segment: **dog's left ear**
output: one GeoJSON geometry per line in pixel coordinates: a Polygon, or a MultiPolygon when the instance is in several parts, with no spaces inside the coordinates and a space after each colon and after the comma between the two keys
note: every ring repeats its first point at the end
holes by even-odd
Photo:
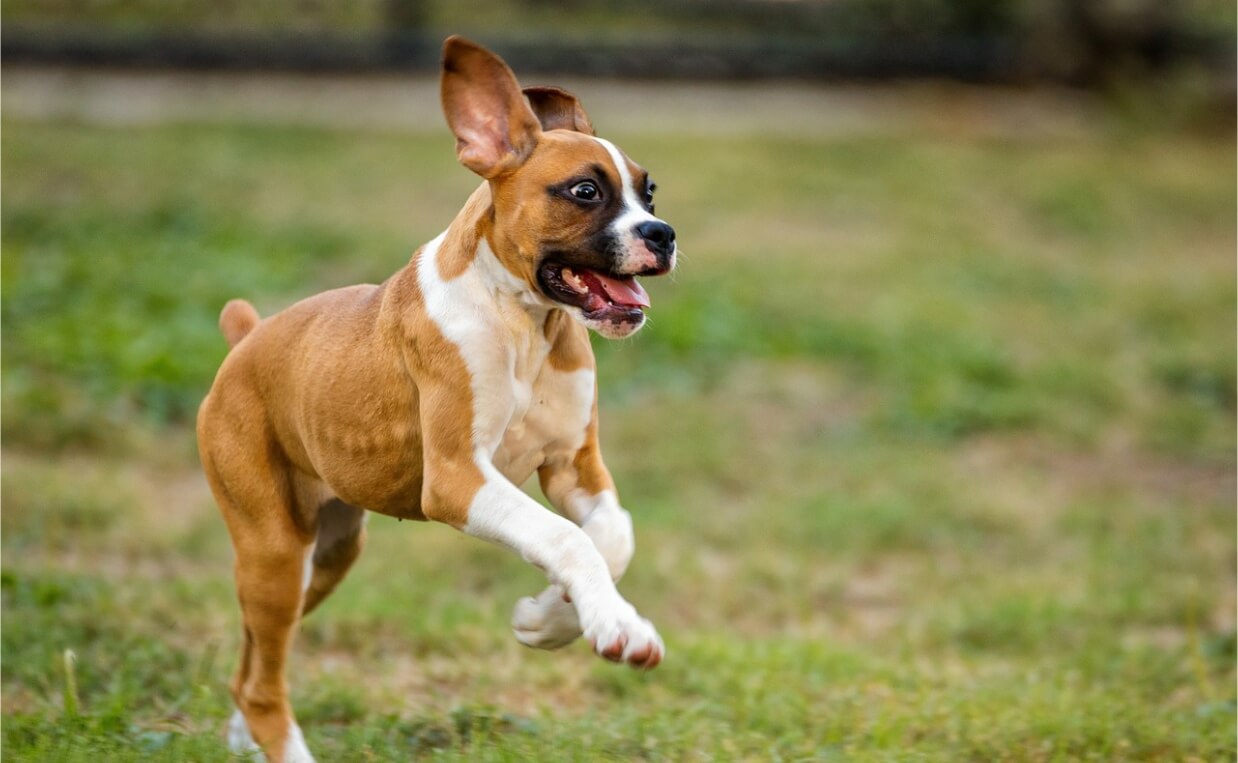
{"type": "Polygon", "coordinates": [[[475,43],[453,35],[444,43],[441,78],[441,97],[444,114],[457,140],[457,157],[462,164],[484,178],[492,179],[519,167],[532,151],[543,130],[510,68],[495,54],[475,43]]]}
{"type": "Polygon", "coordinates": [[[540,122],[543,130],[563,129],[576,131],[589,135],[595,135],[594,129],[586,113],[577,98],[569,92],[555,87],[539,86],[525,88],[523,92],[540,122]]]}

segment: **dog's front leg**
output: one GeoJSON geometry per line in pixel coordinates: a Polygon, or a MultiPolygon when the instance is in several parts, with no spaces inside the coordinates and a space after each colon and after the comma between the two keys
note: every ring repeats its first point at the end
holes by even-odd
{"type": "MultiPolygon", "coordinates": [[[[634,537],[631,516],[618,502],[613,482],[600,456],[596,438],[596,426],[591,423],[586,441],[578,451],[552,455],[538,471],[542,490],[558,510],[578,524],[594,543],[605,560],[613,580],[618,581],[628,566],[634,551],[634,537]]],[[[559,649],[582,635],[578,615],[567,594],[560,586],[552,585],[535,597],[525,597],[517,602],[512,619],[513,632],[521,643],[534,648],[559,649]]]]}
{"type": "MultiPolygon", "coordinates": [[[[463,512],[458,498],[452,498],[449,490],[427,488],[435,496],[424,504],[425,514],[431,518],[448,517],[465,520],[458,526],[466,533],[507,547],[519,553],[524,559],[545,572],[552,583],[568,594],[576,608],[584,634],[598,655],[646,669],[660,663],[664,648],[656,631],[617,591],[606,563],[593,541],[580,527],[541,506],[504,478],[493,466],[479,465],[483,482],[472,493],[463,512]]],[[[437,475],[437,471],[426,476],[432,481],[437,475]]]]}
{"type": "MultiPolygon", "coordinates": [[[[484,447],[466,448],[458,438],[438,440],[437,434],[449,438],[452,427],[437,427],[432,413],[424,423],[428,444],[438,441],[441,447],[425,449],[426,469],[421,508],[429,519],[450,523],[468,534],[508,547],[547,574],[550,581],[569,596],[578,612],[583,633],[599,656],[648,669],[660,663],[665,648],[655,629],[618,592],[613,582],[611,569],[591,537],[580,527],[537,503],[497,471],[484,447]]],[[[423,399],[424,410],[441,410],[429,395],[423,399]]]]}

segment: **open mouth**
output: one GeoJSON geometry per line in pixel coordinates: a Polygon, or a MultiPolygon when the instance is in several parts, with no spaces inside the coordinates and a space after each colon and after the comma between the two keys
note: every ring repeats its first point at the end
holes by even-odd
{"type": "Polygon", "coordinates": [[[539,277],[544,291],[555,300],[581,309],[586,318],[619,322],[637,322],[643,319],[643,309],[650,306],[649,296],[633,276],[608,273],[588,268],[546,262],[539,270],[539,277]]]}

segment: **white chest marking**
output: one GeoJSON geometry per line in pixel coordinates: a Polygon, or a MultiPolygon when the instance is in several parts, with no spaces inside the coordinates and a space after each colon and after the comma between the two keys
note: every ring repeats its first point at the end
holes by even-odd
{"type": "Polygon", "coordinates": [[[561,453],[574,453],[583,445],[586,431],[591,415],[594,381],[592,368],[565,372],[546,366],[529,388],[532,396],[521,418],[514,417],[493,460],[500,472],[519,485],[549,456],[561,453]]]}
{"type": "MultiPolygon", "coordinates": [[[[424,247],[416,269],[428,315],[447,339],[456,345],[466,365],[473,394],[473,455],[484,481],[468,505],[464,532],[508,547],[545,572],[553,584],[567,592],[579,614],[579,627],[597,651],[637,664],[657,664],[665,650],[656,631],[616,590],[612,577],[614,564],[602,556],[592,536],[569,520],[542,507],[511,482],[521,469],[535,467],[549,439],[543,432],[534,444],[531,432],[543,425],[563,434],[569,430],[563,419],[574,419],[575,438],[583,438],[592,404],[593,372],[562,374],[546,363],[548,349],[542,331],[545,315],[535,320],[518,293],[506,293],[503,275],[494,273],[493,254],[485,246],[462,275],[447,282],[439,276],[436,259],[442,236],[424,247]],[[515,430],[506,464],[496,463],[496,454],[510,429],[515,430]],[[562,400],[566,410],[555,410],[550,401],[562,400]],[[547,415],[526,415],[548,405],[547,415]],[[517,388],[530,390],[522,396],[517,388]]],[[[622,533],[598,526],[603,542],[622,533]]]]}
{"type": "Polygon", "coordinates": [[[592,410],[595,377],[591,368],[567,372],[555,370],[548,362],[550,348],[542,328],[547,313],[527,287],[502,266],[483,240],[471,265],[461,275],[446,282],[439,276],[437,253],[444,238],[442,234],[424,247],[416,269],[427,312],[446,338],[458,348],[468,370],[474,410],[472,438],[479,460],[490,461],[514,481],[521,482],[535,470],[550,449],[576,450],[581,446],[592,410]]]}

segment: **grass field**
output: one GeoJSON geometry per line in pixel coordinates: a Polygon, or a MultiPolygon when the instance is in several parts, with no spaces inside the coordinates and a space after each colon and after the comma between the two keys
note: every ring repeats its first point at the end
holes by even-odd
{"type": "MultiPolygon", "coordinates": [[[[685,254],[676,277],[651,284],[652,324],[633,341],[595,344],[600,359],[603,447],[637,526],[637,556],[620,589],[662,629],[669,655],[660,669],[643,675],[596,660],[581,643],[554,654],[523,649],[507,631],[511,604],[543,586],[538,574],[511,555],[440,527],[373,518],[370,547],[340,591],[302,625],[291,668],[292,698],[318,760],[924,760],[928,761],[1231,760],[1235,757],[1235,153],[1232,136],[1174,132],[1103,117],[1078,135],[978,135],[959,127],[779,138],[642,132],[611,136],[658,179],[658,211],[676,226],[685,254]]],[[[225,350],[214,323],[224,300],[243,295],[269,313],[324,287],[384,279],[450,220],[474,182],[454,161],[446,135],[192,124],[129,129],[8,119],[3,126],[3,753],[8,761],[228,760],[221,737],[239,634],[227,538],[197,466],[190,421],[225,350]],[[69,683],[64,650],[77,657],[69,683]]]]}

